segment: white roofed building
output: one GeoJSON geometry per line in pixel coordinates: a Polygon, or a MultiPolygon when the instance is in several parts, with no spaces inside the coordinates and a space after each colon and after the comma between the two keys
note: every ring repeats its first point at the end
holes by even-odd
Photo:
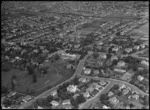
{"type": "Polygon", "coordinates": [[[145,60],[143,60],[142,59],[141,64],[145,66],[149,66],[149,62],[145,60]]]}
{"type": "Polygon", "coordinates": [[[89,74],[91,73],[91,69],[87,68],[84,70],[84,74],[90,75],[89,74]]]}
{"type": "Polygon", "coordinates": [[[77,91],[77,86],[75,85],[70,85],[67,87],[67,91],[74,93],[77,91]]]}
{"type": "Polygon", "coordinates": [[[52,106],[58,106],[60,104],[56,101],[55,100],[51,101],[52,106]]]}

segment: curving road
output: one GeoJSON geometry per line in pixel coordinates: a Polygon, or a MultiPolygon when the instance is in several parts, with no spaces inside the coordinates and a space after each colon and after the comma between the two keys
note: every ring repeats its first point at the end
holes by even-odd
{"type": "Polygon", "coordinates": [[[33,99],[26,103],[25,103],[17,108],[18,109],[23,109],[29,106],[38,99],[41,98],[48,97],[46,96],[50,95],[50,93],[54,90],[55,90],[61,85],[69,81],[70,81],[76,77],[74,76],[79,76],[82,71],[84,64],[89,54],[87,55],[81,60],[80,61],[75,72],[73,76],[67,80],[59,84],[53,88],[50,89],[39,95],[33,99]]]}
{"type": "Polygon", "coordinates": [[[130,87],[131,89],[135,90],[141,94],[145,95],[149,95],[149,94],[144,92],[137,87],[127,82],[120,80],[108,78],[94,77],[81,75],[81,77],[87,78],[90,79],[94,79],[101,80],[110,81],[111,83],[120,84],[125,84],[125,85],[130,87]]]}

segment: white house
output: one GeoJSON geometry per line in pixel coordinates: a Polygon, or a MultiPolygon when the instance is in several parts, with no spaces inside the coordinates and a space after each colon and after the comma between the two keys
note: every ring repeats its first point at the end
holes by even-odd
{"type": "Polygon", "coordinates": [[[102,59],[100,58],[105,59],[107,58],[107,57],[105,53],[100,52],[99,55],[98,59],[99,58],[102,59]]]}
{"type": "Polygon", "coordinates": [[[74,60],[76,59],[76,55],[74,54],[62,53],[61,54],[61,58],[65,59],[69,59],[74,60]]]}
{"type": "Polygon", "coordinates": [[[115,105],[120,102],[119,101],[116,97],[115,97],[113,97],[109,99],[110,102],[115,105]]]}
{"type": "Polygon", "coordinates": [[[145,60],[143,60],[142,59],[141,64],[145,66],[149,66],[149,62],[145,60]]]}
{"type": "Polygon", "coordinates": [[[27,102],[31,100],[32,98],[32,97],[28,95],[26,96],[21,100],[26,103],[27,102]]]}
{"type": "Polygon", "coordinates": [[[117,67],[124,67],[125,66],[125,62],[124,61],[120,61],[117,63],[117,67]]]}
{"type": "Polygon", "coordinates": [[[39,106],[38,105],[37,109],[45,109],[43,107],[39,106]]]}
{"type": "Polygon", "coordinates": [[[87,67],[84,71],[85,74],[89,75],[91,73],[91,69],[88,68],[87,67]]]}
{"type": "Polygon", "coordinates": [[[11,97],[17,94],[16,92],[10,92],[7,96],[7,97],[11,97]]]}
{"type": "Polygon", "coordinates": [[[125,95],[129,92],[129,89],[124,89],[123,92],[124,96],[125,95]]]}
{"type": "Polygon", "coordinates": [[[57,90],[55,90],[51,92],[52,97],[53,96],[57,95],[57,90]]]}
{"type": "Polygon", "coordinates": [[[141,44],[140,46],[143,50],[145,48],[145,44],[141,44]]]}
{"type": "Polygon", "coordinates": [[[111,56],[111,60],[118,60],[118,57],[114,55],[115,56],[111,56]]]}
{"type": "Polygon", "coordinates": [[[99,74],[99,70],[95,70],[93,71],[94,75],[98,75],[99,74]]]}
{"type": "Polygon", "coordinates": [[[115,94],[111,91],[109,91],[108,96],[109,97],[113,96],[115,94]]]}
{"type": "Polygon", "coordinates": [[[118,51],[120,49],[118,47],[114,47],[113,49],[112,47],[112,51],[118,51]]]}
{"type": "Polygon", "coordinates": [[[115,68],[114,71],[117,72],[125,73],[126,71],[126,70],[115,68]]]}
{"type": "Polygon", "coordinates": [[[103,105],[102,109],[109,109],[111,108],[105,105],[103,105]]]}
{"type": "Polygon", "coordinates": [[[103,42],[98,42],[97,44],[100,46],[101,45],[103,45],[103,42]]]}
{"type": "Polygon", "coordinates": [[[77,91],[77,86],[75,85],[70,85],[67,87],[67,91],[74,93],[77,91]]]}
{"type": "Polygon", "coordinates": [[[132,98],[136,100],[140,99],[139,98],[139,94],[135,94],[131,96],[133,97],[132,98]]]}
{"type": "Polygon", "coordinates": [[[87,82],[86,78],[79,78],[79,82],[83,82],[83,83],[87,82]]]}
{"type": "Polygon", "coordinates": [[[137,77],[139,81],[141,81],[145,78],[144,77],[140,75],[137,77]]]}
{"type": "Polygon", "coordinates": [[[52,106],[58,106],[60,104],[56,101],[55,100],[51,101],[52,106]]]}
{"type": "Polygon", "coordinates": [[[107,84],[106,81],[102,80],[100,80],[99,84],[103,86],[105,86],[107,84]]]}
{"type": "Polygon", "coordinates": [[[132,48],[126,48],[125,50],[127,53],[132,52],[132,48]]]}
{"type": "Polygon", "coordinates": [[[68,100],[65,100],[62,102],[62,106],[63,105],[71,104],[71,103],[70,99],[66,99],[68,100]]]}
{"type": "Polygon", "coordinates": [[[83,93],[83,95],[85,98],[89,98],[90,96],[89,92],[87,91],[83,93]]]}
{"type": "Polygon", "coordinates": [[[139,50],[140,48],[140,46],[136,45],[138,46],[134,46],[134,49],[139,50]]]}
{"type": "Polygon", "coordinates": [[[124,84],[119,84],[119,90],[126,88],[126,85],[124,84]]]}

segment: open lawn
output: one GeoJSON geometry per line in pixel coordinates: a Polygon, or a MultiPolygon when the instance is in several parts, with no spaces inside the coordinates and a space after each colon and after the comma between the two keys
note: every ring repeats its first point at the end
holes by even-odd
{"type": "Polygon", "coordinates": [[[11,87],[11,78],[14,74],[15,75],[17,76],[16,80],[17,82],[15,90],[19,92],[25,93],[26,94],[30,94],[30,91],[32,95],[39,94],[47,89],[49,89],[66,80],[72,76],[73,74],[73,70],[65,68],[68,62],[64,61],[60,59],[61,60],[56,61],[49,66],[48,73],[46,75],[42,77],[37,74],[39,73],[36,73],[37,77],[37,81],[36,83],[32,83],[32,76],[27,74],[29,73],[26,71],[20,71],[16,69],[8,72],[2,72],[2,85],[9,88],[11,87]]]}
{"type": "Polygon", "coordinates": [[[132,31],[131,32],[131,33],[135,33],[141,35],[142,35],[144,36],[140,39],[147,40],[149,39],[149,23],[146,23],[146,24],[137,29],[135,29],[132,31]]]}

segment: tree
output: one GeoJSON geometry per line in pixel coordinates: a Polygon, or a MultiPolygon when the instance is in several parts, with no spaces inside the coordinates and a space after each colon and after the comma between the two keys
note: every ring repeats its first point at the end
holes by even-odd
{"type": "Polygon", "coordinates": [[[76,99],[78,103],[79,104],[80,104],[86,101],[85,97],[84,97],[82,93],[81,95],[77,96],[76,99]]]}
{"type": "Polygon", "coordinates": [[[55,60],[59,60],[60,58],[61,57],[57,54],[55,54],[54,58],[55,60]]]}
{"type": "Polygon", "coordinates": [[[71,98],[71,105],[72,105],[76,108],[74,109],[78,108],[78,102],[73,98],[71,98]]]}
{"type": "Polygon", "coordinates": [[[15,88],[16,76],[17,75],[13,75],[11,79],[11,89],[14,90],[15,88]]]}
{"type": "Polygon", "coordinates": [[[73,81],[74,85],[78,85],[79,83],[79,81],[77,77],[75,77],[73,81]]]}
{"type": "Polygon", "coordinates": [[[109,96],[108,98],[107,94],[101,94],[100,99],[101,103],[105,105],[107,105],[109,101],[108,102],[109,96]]]}
{"type": "Polygon", "coordinates": [[[96,52],[94,52],[93,55],[95,59],[100,55],[96,52]]]}
{"type": "Polygon", "coordinates": [[[34,73],[32,77],[33,79],[33,83],[37,82],[37,77],[34,73]]]}
{"type": "Polygon", "coordinates": [[[53,100],[53,96],[49,95],[47,98],[47,101],[50,102],[53,100]]]}
{"type": "Polygon", "coordinates": [[[118,61],[116,59],[112,61],[112,65],[117,65],[118,61]]]}
{"type": "Polygon", "coordinates": [[[27,66],[27,70],[29,75],[32,75],[34,72],[34,70],[32,66],[27,66]]]}
{"type": "Polygon", "coordinates": [[[8,89],[4,86],[2,84],[1,89],[2,94],[3,93],[7,93],[8,91],[8,89]]]}

